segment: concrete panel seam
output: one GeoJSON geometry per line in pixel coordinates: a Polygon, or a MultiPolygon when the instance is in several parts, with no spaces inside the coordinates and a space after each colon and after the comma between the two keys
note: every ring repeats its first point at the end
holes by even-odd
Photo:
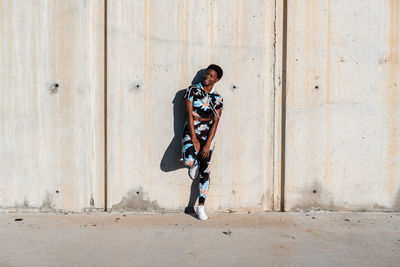
{"type": "Polygon", "coordinates": [[[284,87],[286,82],[285,75],[286,75],[284,58],[285,52],[284,52],[286,40],[286,31],[284,27],[286,23],[287,16],[284,10],[285,6],[284,0],[275,0],[274,27],[274,44],[273,78],[274,90],[273,101],[274,105],[273,118],[273,192],[273,211],[282,211],[283,193],[283,186],[282,182],[284,173],[284,156],[285,144],[283,139],[285,135],[284,130],[284,117],[285,100],[285,96],[283,93],[286,88],[284,87]]]}
{"type": "Polygon", "coordinates": [[[280,188],[281,192],[280,205],[280,210],[285,211],[284,201],[285,199],[285,157],[286,147],[285,149],[286,143],[286,88],[286,78],[287,56],[287,0],[283,0],[283,5],[282,38],[282,96],[281,127],[281,179],[280,188]]]}
{"type": "MultiPolygon", "coordinates": [[[[273,26],[274,32],[274,40],[273,45],[274,49],[273,68],[273,84],[275,88],[274,89],[273,101],[274,105],[273,116],[273,125],[274,129],[273,134],[273,140],[272,144],[273,148],[273,153],[275,153],[275,148],[276,144],[275,140],[276,132],[276,104],[277,106],[276,100],[277,88],[276,83],[276,79],[277,57],[277,7],[277,0],[275,0],[274,3],[274,22],[273,26]]],[[[274,172],[272,176],[272,183],[274,187],[275,187],[275,170],[277,162],[275,158],[275,156],[272,157],[273,163],[272,165],[274,169],[274,172]]],[[[272,191],[273,210],[275,210],[275,188],[272,191]]]]}
{"type": "Polygon", "coordinates": [[[107,0],[104,0],[104,104],[104,157],[104,211],[107,211],[107,176],[107,156],[108,158],[107,149],[107,116],[107,63],[107,11],[107,0]]]}

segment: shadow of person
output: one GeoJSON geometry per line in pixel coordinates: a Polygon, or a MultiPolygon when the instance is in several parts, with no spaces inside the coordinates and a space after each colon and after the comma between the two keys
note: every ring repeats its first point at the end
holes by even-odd
{"type": "Polygon", "coordinates": [[[192,81],[192,85],[193,83],[194,85],[199,83],[203,81],[204,76],[206,72],[206,69],[202,69],[198,71],[192,81]]]}
{"type": "Polygon", "coordinates": [[[185,214],[188,214],[193,216],[196,217],[195,211],[194,207],[198,198],[199,194],[199,179],[195,179],[192,181],[190,194],[189,199],[187,206],[184,211],[185,214]]]}
{"type": "Polygon", "coordinates": [[[182,89],[177,92],[172,102],[173,104],[173,114],[174,120],[173,124],[174,130],[174,136],[171,141],[164,154],[160,163],[160,167],[162,171],[167,172],[174,171],[185,167],[183,162],[181,148],[181,143],[183,131],[184,123],[186,121],[184,101],[183,99],[186,89],[182,89]]]}
{"type": "MultiPolygon", "coordinates": [[[[174,135],[161,160],[160,165],[160,169],[165,172],[174,171],[185,167],[182,158],[181,143],[183,131],[184,123],[186,120],[186,116],[184,102],[183,97],[187,89],[182,89],[177,92],[172,102],[173,104],[173,119],[174,135]]],[[[192,81],[192,84],[196,84],[202,81],[203,77],[205,73],[206,69],[200,69],[196,74],[192,81]]]]}
{"type": "MultiPolygon", "coordinates": [[[[186,119],[185,107],[183,97],[187,89],[182,89],[177,92],[172,102],[173,104],[173,119],[174,135],[161,160],[160,165],[160,169],[164,172],[169,172],[177,170],[183,168],[185,168],[182,157],[182,139],[184,123],[186,119]]],[[[196,179],[192,181],[190,195],[187,206],[184,212],[193,216],[194,216],[194,206],[197,200],[199,193],[198,185],[200,180],[196,179]]],[[[192,81],[192,84],[196,84],[200,83],[203,79],[206,69],[200,69],[196,74],[192,81]]]]}

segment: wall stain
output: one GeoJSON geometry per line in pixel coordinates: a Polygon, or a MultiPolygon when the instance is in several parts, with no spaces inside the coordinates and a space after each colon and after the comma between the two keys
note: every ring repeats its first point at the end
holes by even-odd
{"type": "Polygon", "coordinates": [[[59,84],[57,83],[52,83],[49,87],[50,94],[51,94],[53,95],[58,93],[59,88],[59,84]]]}
{"type": "Polygon", "coordinates": [[[90,200],[90,207],[94,207],[95,206],[94,201],[93,195],[92,193],[90,200]]]}
{"type": "Polygon", "coordinates": [[[297,211],[301,211],[318,209],[329,210],[334,210],[335,208],[334,204],[330,201],[330,197],[329,192],[327,192],[319,181],[314,181],[311,185],[305,186],[305,190],[301,192],[302,197],[298,199],[296,205],[290,210],[297,211]]]}
{"type": "Polygon", "coordinates": [[[61,210],[57,210],[54,203],[53,196],[50,192],[47,191],[45,196],[42,202],[41,206],[32,206],[30,203],[29,199],[24,198],[24,200],[23,204],[14,203],[16,204],[12,207],[8,207],[0,206],[0,212],[6,211],[11,212],[36,212],[43,213],[58,212],[62,212],[61,210]]]}
{"type": "Polygon", "coordinates": [[[45,197],[42,201],[42,206],[41,204],[40,211],[43,212],[54,212],[56,211],[54,202],[53,197],[51,193],[47,192],[45,197]]]}
{"type": "Polygon", "coordinates": [[[393,210],[400,211],[400,188],[397,192],[396,197],[394,203],[392,207],[393,210]]]}
{"type": "MultiPolygon", "coordinates": [[[[146,0],[144,8],[144,29],[145,33],[144,48],[144,78],[142,90],[144,91],[143,106],[146,107],[153,107],[153,90],[149,90],[153,84],[153,74],[155,63],[153,59],[154,51],[153,45],[153,41],[152,37],[154,37],[153,26],[153,11],[154,13],[153,1],[149,0],[146,0]]],[[[145,108],[143,111],[143,121],[144,137],[142,141],[143,145],[143,151],[142,164],[145,164],[145,162],[153,162],[154,160],[152,157],[152,150],[153,140],[149,138],[152,132],[153,113],[153,109],[149,108],[145,108]]],[[[144,181],[146,182],[151,180],[150,177],[145,177],[144,181]]]]}
{"type": "Polygon", "coordinates": [[[111,210],[114,211],[141,211],[139,212],[148,211],[146,212],[153,211],[160,211],[162,210],[158,204],[156,199],[152,201],[150,200],[145,200],[144,198],[144,194],[143,190],[140,186],[139,188],[129,190],[119,203],[112,206],[111,210]]]}
{"type": "Polygon", "coordinates": [[[332,104],[331,97],[331,81],[330,77],[331,73],[330,67],[331,63],[331,38],[332,33],[331,24],[332,16],[331,11],[332,13],[331,1],[329,0],[328,3],[327,31],[327,52],[326,59],[327,57],[326,74],[326,86],[325,90],[326,94],[325,105],[325,146],[324,175],[324,179],[326,184],[330,185],[330,178],[332,173],[331,166],[332,163],[331,154],[332,147],[331,142],[331,125],[330,106],[331,102],[332,104]]]}
{"type": "Polygon", "coordinates": [[[388,129],[387,134],[386,153],[384,157],[384,169],[385,173],[384,176],[386,188],[385,193],[390,194],[394,193],[396,186],[396,182],[398,175],[398,168],[399,164],[398,160],[399,154],[399,106],[400,108],[399,99],[400,94],[399,94],[397,86],[400,82],[399,72],[400,73],[399,55],[400,45],[399,47],[400,7],[400,1],[392,0],[387,8],[388,12],[388,24],[386,40],[388,48],[385,54],[385,58],[382,65],[385,76],[383,87],[385,94],[385,121],[387,121],[388,129]]]}
{"type": "Polygon", "coordinates": [[[325,190],[317,180],[314,183],[305,187],[305,190],[301,190],[302,197],[298,199],[296,205],[289,210],[294,211],[317,211],[321,210],[330,211],[358,211],[362,212],[369,211],[383,212],[398,211],[400,210],[400,190],[398,190],[396,197],[392,206],[391,207],[385,206],[379,204],[359,205],[355,206],[341,205],[338,203],[334,203],[331,199],[329,192],[325,190]]]}
{"type": "Polygon", "coordinates": [[[142,91],[142,81],[138,81],[131,83],[129,86],[128,92],[135,92],[137,93],[142,91]]]}

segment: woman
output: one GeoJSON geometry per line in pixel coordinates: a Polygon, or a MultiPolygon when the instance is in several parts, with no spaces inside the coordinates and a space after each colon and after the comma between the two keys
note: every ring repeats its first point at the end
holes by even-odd
{"type": "Polygon", "coordinates": [[[222,68],[212,63],[206,70],[203,80],[200,84],[190,86],[187,90],[184,96],[187,120],[185,126],[182,143],[183,143],[183,156],[185,164],[189,169],[189,174],[192,179],[199,177],[199,204],[197,208],[197,215],[200,220],[207,220],[208,218],[204,209],[204,205],[209,187],[209,173],[210,175],[209,165],[215,144],[214,138],[222,111],[223,105],[223,98],[214,90],[214,84],[219,81],[223,74],[222,68]]]}

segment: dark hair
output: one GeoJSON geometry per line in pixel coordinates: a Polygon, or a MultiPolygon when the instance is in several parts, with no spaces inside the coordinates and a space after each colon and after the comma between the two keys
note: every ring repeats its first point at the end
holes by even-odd
{"type": "Polygon", "coordinates": [[[212,64],[208,66],[207,69],[210,69],[216,71],[217,75],[217,78],[220,79],[223,75],[223,71],[221,67],[215,64],[212,64]]]}

